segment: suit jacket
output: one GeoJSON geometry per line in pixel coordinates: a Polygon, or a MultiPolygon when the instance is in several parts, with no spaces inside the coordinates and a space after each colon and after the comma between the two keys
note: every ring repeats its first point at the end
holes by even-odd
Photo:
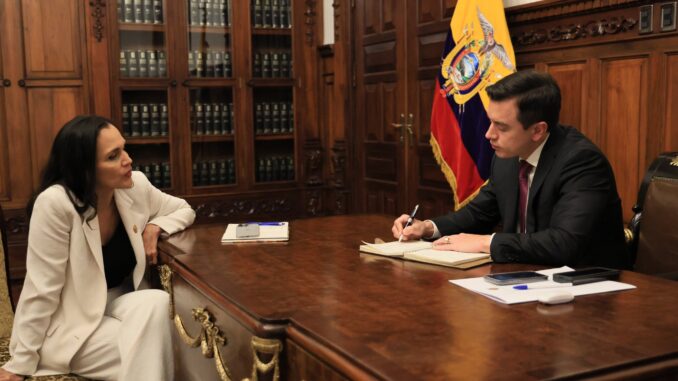
{"type": "Polygon", "coordinates": [[[529,192],[526,220],[527,234],[517,234],[519,185],[518,181],[519,161],[517,157],[506,159],[495,157],[492,163],[491,175],[488,182],[468,205],[456,212],[432,220],[443,235],[466,233],[489,234],[499,222],[503,225],[502,232],[495,234],[491,243],[491,256],[495,262],[520,262],[559,266],[566,265],[579,267],[593,265],[629,269],[631,265],[624,238],[621,206],[612,169],[606,158],[594,144],[574,128],[559,126],[550,129],[550,136],[543,148],[529,192]]]}
{"type": "MultiPolygon", "coordinates": [[[[102,246],[97,216],[87,223],[87,218],[78,214],[68,197],[65,188],[59,185],[54,185],[42,192],[36,199],[30,221],[25,281],[16,312],[10,347],[12,359],[3,367],[12,372],[25,375],[39,375],[70,372],[69,364],[73,356],[101,322],[107,301],[107,285],[104,273],[102,246]]],[[[137,262],[132,274],[133,284],[136,290],[141,285],[146,265],[146,258],[142,238],[142,233],[147,223],[155,224],[169,234],[183,230],[194,221],[195,213],[184,200],[168,195],[155,188],[141,172],[133,172],[134,186],[129,189],[116,189],[114,195],[117,208],[131,242],[137,262]]]]}

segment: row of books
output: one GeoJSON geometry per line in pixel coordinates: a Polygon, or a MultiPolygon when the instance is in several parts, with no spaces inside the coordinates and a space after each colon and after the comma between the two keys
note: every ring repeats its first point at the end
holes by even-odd
{"type": "Polygon", "coordinates": [[[233,103],[196,103],[191,106],[192,129],[196,135],[233,135],[235,128],[233,103]]]}
{"type": "Polygon", "coordinates": [[[253,0],[252,9],[252,23],[255,28],[291,28],[292,24],[291,5],[289,0],[253,0]]]}
{"type": "Polygon", "coordinates": [[[219,27],[231,26],[230,10],[231,6],[230,0],[190,0],[189,7],[189,24],[192,26],[196,26],[219,27]]]}
{"type": "Polygon", "coordinates": [[[295,175],[294,164],[294,160],[292,156],[269,156],[267,157],[260,157],[257,161],[256,176],[257,182],[283,181],[294,180],[295,175]]]}
{"type": "Polygon", "coordinates": [[[163,23],[163,9],[162,0],[117,0],[117,13],[119,22],[130,23],[157,24],[163,23]]]}
{"type": "Polygon", "coordinates": [[[233,158],[222,160],[215,160],[194,162],[192,166],[192,170],[193,186],[199,186],[232,184],[235,184],[235,162],[233,158]]]}
{"type": "Polygon", "coordinates": [[[292,133],[294,129],[294,112],[292,102],[263,102],[255,104],[255,134],[285,134],[292,133]]]}
{"type": "Polygon", "coordinates": [[[165,52],[162,50],[122,50],[120,53],[120,77],[139,77],[144,78],[167,77],[167,61],[165,52]]]}
{"type": "Polygon", "coordinates": [[[231,53],[228,51],[215,51],[209,50],[206,52],[196,50],[188,52],[188,56],[189,72],[192,77],[200,78],[205,77],[232,77],[232,66],[231,53]]]}
{"type": "Polygon", "coordinates": [[[150,162],[152,163],[138,164],[133,164],[133,170],[138,171],[142,171],[153,185],[158,188],[171,188],[171,170],[170,166],[168,162],[150,162]]]}
{"type": "Polygon", "coordinates": [[[276,51],[257,51],[254,53],[253,64],[253,73],[254,77],[271,78],[288,78],[292,76],[292,70],[293,62],[291,58],[291,52],[289,51],[280,52],[276,51]]]}
{"type": "Polygon", "coordinates": [[[160,137],[168,136],[168,109],[166,104],[160,104],[153,103],[149,104],[122,104],[122,113],[123,135],[131,137],[160,137]]]}

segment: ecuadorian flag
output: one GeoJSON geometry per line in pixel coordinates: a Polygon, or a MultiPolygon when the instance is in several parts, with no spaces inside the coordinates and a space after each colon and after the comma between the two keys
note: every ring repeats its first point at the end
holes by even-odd
{"type": "Polygon", "coordinates": [[[486,113],[488,98],[485,88],[515,71],[515,58],[501,0],[460,0],[457,4],[451,22],[441,60],[441,69],[438,78],[431,119],[431,145],[436,159],[452,188],[455,202],[455,209],[459,209],[473,199],[489,176],[491,160],[494,153],[489,143],[484,136],[490,123],[486,113]]]}

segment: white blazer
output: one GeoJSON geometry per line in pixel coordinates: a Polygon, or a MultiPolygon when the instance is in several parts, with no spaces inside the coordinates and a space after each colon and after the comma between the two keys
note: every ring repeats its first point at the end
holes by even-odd
{"type": "MultiPolygon", "coordinates": [[[[107,284],[105,279],[101,239],[97,216],[88,222],[78,214],[62,186],[54,185],[44,191],[37,197],[30,221],[26,267],[27,271],[24,285],[16,311],[10,346],[11,359],[3,368],[13,373],[27,375],[38,375],[70,372],[69,364],[73,356],[101,322],[107,301],[107,284]]],[[[136,256],[136,266],[133,271],[133,283],[136,290],[140,286],[146,266],[146,258],[142,237],[142,233],[147,223],[157,224],[166,234],[173,234],[184,229],[194,221],[195,213],[186,201],[166,194],[155,188],[141,172],[133,172],[134,186],[129,189],[116,189],[114,195],[116,205],[136,256]]]]}

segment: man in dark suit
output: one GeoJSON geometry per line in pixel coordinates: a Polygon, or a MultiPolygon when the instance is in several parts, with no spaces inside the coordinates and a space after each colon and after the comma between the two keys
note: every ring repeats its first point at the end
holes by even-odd
{"type": "Polygon", "coordinates": [[[630,268],[631,264],[624,240],[621,204],[611,166],[601,151],[575,128],[558,125],[561,100],[560,91],[554,79],[548,74],[531,71],[521,71],[506,77],[486,89],[490,99],[487,112],[491,123],[485,136],[490,142],[495,152],[489,181],[469,204],[454,213],[424,221],[415,220],[408,228],[403,228],[409,216],[403,215],[396,219],[392,229],[394,236],[409,240],[423,238],[440,238],[433,243],[436,249],[491,253],[494,262],[517,262],[559,266],[606,266],[616,268],[630,268]],[[502,223],[501,233],[491,234],[498,223],[502,223]]]}

